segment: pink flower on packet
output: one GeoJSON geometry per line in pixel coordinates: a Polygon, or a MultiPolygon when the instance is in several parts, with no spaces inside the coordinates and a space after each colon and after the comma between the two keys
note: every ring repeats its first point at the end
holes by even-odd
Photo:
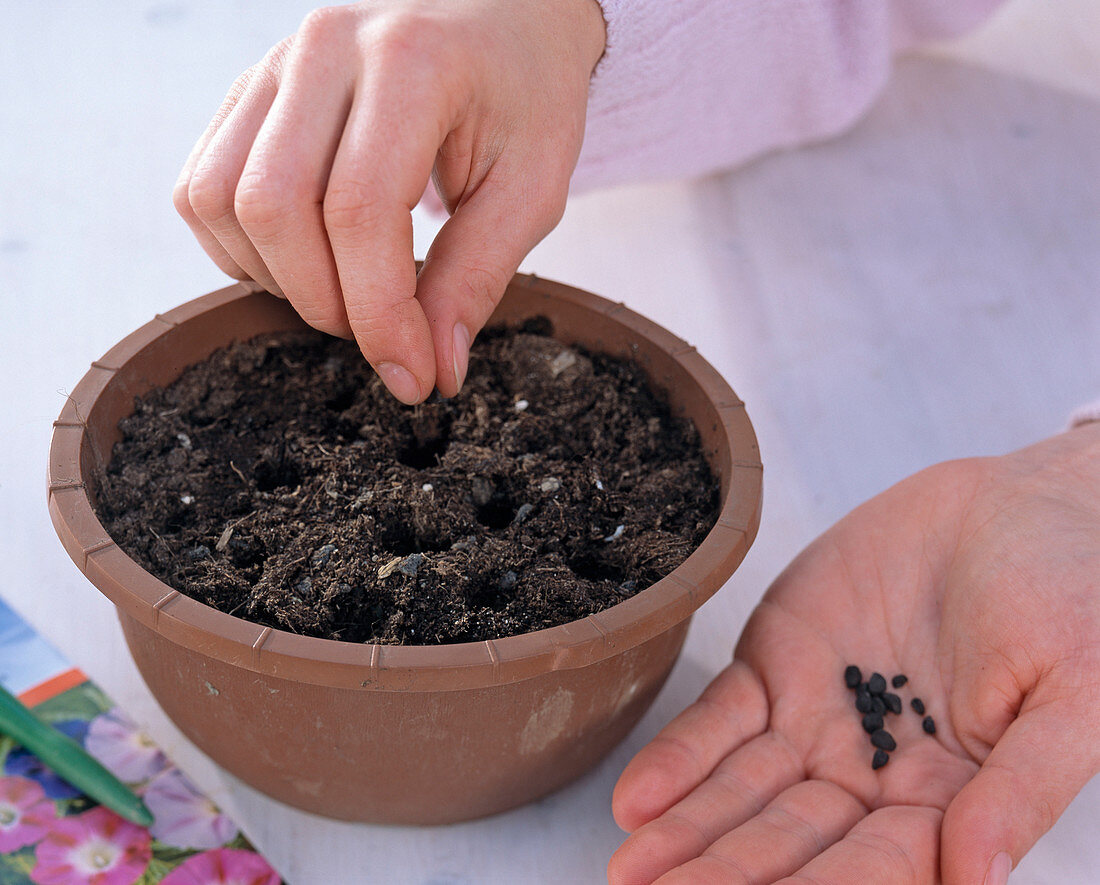
{"type": "Polygon", "coordinates": [[[91,719],[84,740],[84,748],[113,774],[128,785],[142,783],[168,766],[168,760],[161,750],[116,708],[91,719]]]}
{"type": "Polygon", "coordinates": [[[209,849],[219,847],[233,840],[238,834],[238,827],[229,817],[221,813],[211,800],[197,790],[177,768],[169,767],[148,783],[143,798],[155,818],[150,832],[161,843],[181,849],[209,849]]]}
{"type": "Polygon", "coordinates": [[[36,865],[29,876],[38,885],[132,885],[145,871],[151,858],[151,837],[145,829],[127,821],[103,807],[95,807],[78,815],[57,819],[36,849],[36,865]]]}
{"type": "Polygon", "coordinates": [[[163,879],[162,885],[281,885],[281,879],[264,858],[254,852],[242,849],[227,849],[223,848],[204,852],[188,859],[163,879]]]}
{"type": "Polygon", "coordinates": [[[9,853],[39,841],[46,834],[51,823],[56,817],[56,808],[53,802],[47,798],[41,785],[34,780],[18,776],[0,777],[0,853],[9,853]]]}

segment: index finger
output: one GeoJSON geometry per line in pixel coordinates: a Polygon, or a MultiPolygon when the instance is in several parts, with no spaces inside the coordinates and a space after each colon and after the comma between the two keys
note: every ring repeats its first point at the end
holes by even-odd
{"type": "Polygon", "coordinates": [[[408,113],[408,107],[431,107],[430,98],[417,103],[407,92],[401,95],[383,89],[377,78],[371,78],[358,87],[333,164],[323,203],[324,222],[335,261],[349,323],[361,350],[395,397],[408,404],[422,401],[435,385],[434,347],[428,320],[416,296],[417,285],[411,214],[429,180],[435,156],[447,132],[426,113],[408,113]]]}

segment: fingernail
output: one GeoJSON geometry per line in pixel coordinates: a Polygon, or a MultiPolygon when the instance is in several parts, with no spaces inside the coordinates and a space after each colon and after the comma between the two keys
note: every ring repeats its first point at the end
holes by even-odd
{"type": "Polygon", "coordinates": [[[468,368],[468,363],[470,343],[470,335],[463,323],[456,323],[453,330],[453,366],[457,387],[461,390],[468,368]]]}
{"type": "Polygon", "coordinates": [[[408,405],[413,405],[421,399],[419,384],[413,375],[402,366],[394,363],[380,363],[376,370],[390,392],[399,400],[408,405]]]}
{"type": "Polygon", "coordinates": [[[1008,853],[1002,851],[995,856],[990,864],[988,871],[986,875],[984,885],[1006,885],[1012,866],[1011,858],[1008,853]]]}

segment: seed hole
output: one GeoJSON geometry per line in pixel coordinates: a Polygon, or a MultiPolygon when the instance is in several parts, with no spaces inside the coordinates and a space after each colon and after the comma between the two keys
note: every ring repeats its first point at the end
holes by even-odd
{"type": "Polygon", "coordinates": [[[613,581],[617,584],[622,582],[626,576],[623,571],[618,565],[603,558],[589,554],[576,557],[569,562],[569,566],[579,578],[595,582],[613,581]]]}
{"type": "Polygon", "coordinates": [[[492,530],[500,530],[509,526],[514,519],[514,509],[508,500],[495,498],[477,508],[476,514],[478,522],[492,530]]]}
{"type": "Polygon", "coordinates": [[[436,439],[429,440],[420,445],[414,443],[400,450],[397,457],[402,464],[417,470],[422,470],[437,466],[448,445],[448,439],[440,437],[436,439]]]}
{"type": "Polygon", "coordinates": [[[302,476],[300,469],[292,460],[285,459],[279,462],[264,460],[259,461],[253,471],[256,488],[262,492],[270,492],[281,487],[293,488],[301,484],[302,476]]]}

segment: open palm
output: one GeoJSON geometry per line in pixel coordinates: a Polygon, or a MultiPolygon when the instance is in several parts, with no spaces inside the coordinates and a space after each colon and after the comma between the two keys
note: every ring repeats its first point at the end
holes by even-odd
{"type": "Polygon", "coordinates": [[[618,823],[632,833],[608,866],[611,883],[716,883],[793,881],[899,883],[1003,881],[1012,865],[1052,823],[1100,764],[1100,519],[1100,426],[1077,430],[1003,458],[951,462],[918,474],[861,506],[806,549],[775,582],[746,626],[732,664],[631,762],[619,781],[612,804],[618,823]],[[899,715],[886,715],[886,727],[898,744],[885,768],[871,769],[872,749],[842,675],[849,664],[887,675],[905,673],[910,681],[897,692],[907,703],[899,715]],[[936,735],[926,734],[907,700],[918,695],[936,722],[936,735]]]}

